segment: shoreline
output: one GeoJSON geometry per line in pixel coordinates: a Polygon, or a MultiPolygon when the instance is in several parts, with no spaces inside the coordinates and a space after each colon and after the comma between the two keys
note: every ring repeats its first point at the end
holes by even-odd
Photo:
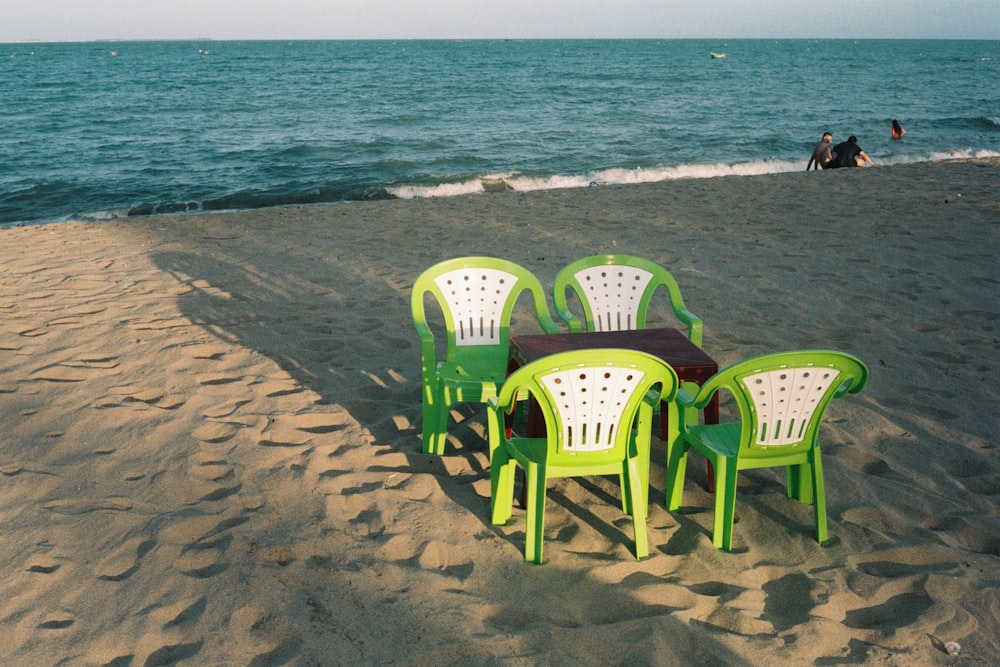
{"type": "MultiPolygon", "coordinates": [[[[295,206],[345,205],[360,202],[431,199],[511,192],[521,193],[584,189],[594,187],[643,185],[674,181],[699,180],[727,177],[752,177],[804,171],[806,160],[776,160],[772,159],[738,163],[690,164],[629,169],[614,168],[573,175],[555,174],[543,178],[527,176],[518,172],[481,174],[453,181],[435,183],[350,186],[344,193],[379,190],[383,195],[325,201],[255,204],[253,194],[237,193],[204,202],[135,203],[117,208],[67,216],[61,219],[35,219],[0,223],[0,229],[63,223],[76,221],[94,223],[164,217],[170,219],[213,214],[233,214],[295,206]],[[215,207],[218,201],[235,201],[245,197],[246,207],[204,208],[206,204],[215,207]]],[[[981,149],[972,157],[972,149],[962,149],[921,157],[915,157],[878,163],[878,168],[883,168],[927,163],[938,164],[966,161],[987,161],[1000,159],[1000,155],[981,149]]],[[[307,198],[305,193],[288,193],[289,198],[307,198]]]]}
{"type": "MultiPolygon", "coordinates": [[[[287,206],[249,211],[26,226],[0,230],[0,411],[5,427],[0,461],[0,553],[7,595],[0,605],[1,663],[137,664],[188,661],[205,664],[618,664],[954,664],[943,644],[959,642],[963,664],[988,665],[1000,651],[1000,612],[995,603],[1000,571],[1000,418],[988,407],[1000,400],[996,258],[1000,213],[996,192],[1000,157],[814,173],[801,172],[459,197],[287,206]],[[872,371],[865,391],[831,405],[822,433],[831,542],[821,548],[812,537],[811,509],[784,498],[783,475],[763,470],[741,474],[733,554],[711,546],[711,497],[704,490],[704,465],[691,461],[682,514],[664,510],[662,444],[654,438],[648,529],[652,558],[636,563],[614,480],[561,481],[549,493],[544,566],[523,563],[523,511],[506,527],[491,527],[485,414],[461,405],[443,458],[421,455],[419,344],[409,316],[409,291],[418,274],[437,261],[462,254],[500,255],[531,269],[548,289],[558,269],[578,257],[605,252],[636,254],[661,263],[677,278],[687,307],[705,321],[705,350],[723,366],[764,352],[825,346],[856,354],[872,371]]],[[[530,314],[518,310],[512,328],[534,333],[530,314]]]]}

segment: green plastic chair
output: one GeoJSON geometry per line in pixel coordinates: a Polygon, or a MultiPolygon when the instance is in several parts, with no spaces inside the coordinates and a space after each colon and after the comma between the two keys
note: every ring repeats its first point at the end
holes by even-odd
{"type": "Polygon", "coordinates": [[[681,420],[680,435],[668,445],[667,494],[668,509],[675,512],[681,505],[688,450],[693,447],[706,456],[715,471],[715,505],[712,537],[714,546],[727,551],[731,550],[738,471],[747,469],[786,466],[789,497],[814,506],[816,535],[820,545],[827,540],[826,500],[818,434],[823,413],[831,400],[847,393],[859,393],[867,382],[868,369],[860,360],[848,354],[825,350],[807,350],[765,355],[736,364],[717,373],[700,388],[686,383],[677,394],[681,420]],[[696,411],[704,408],[715,393],[724,388],[731,393],[739,410],[740,421],[711,425],[698,425],[696,411]],[[697,391],[694,397],[687,391],[697,391]]]}
{"type": "Polygon", "coordinates": [[[509,324],[515,303],[524,292],[531,293],[538,322],[544,333],[557,333],[561,330],[549,313],[544,290],[536,277],[526,269],[512,262],[492,257],[461,257],[439,263],[427,269],[415,282],[411,297],[412,317],[421,341],[421,354],[423,401],[422,428],[424,453],[443,454],[450,407],[457,403],[482,403],[495,396],[507,373],[509,349],[509,324]],[[438,350],[434,333],[427,321],[425,307],[427,293],[434,297],[444,318],[446,340],[442,350],[438,350]],[[445,358],[437,358],[442,351],[445,358]]]}
{"type": "Polygon", "coordinates": [[[621,481],[623,510],[633,517],[636,558],[645,558],[649,552],[646,526],[652,410],[661,400],[673,402],[677,387],[677,376],[672,368],[656,357],[643,352],[617,349],[588,349],[550,355],[519,368],[505,382],[498,397],[488,400],[488,419],[491,456],[491,504],[493,525],[505,525],[512,516],[515,466],[520,465],[526,473],[526,519],[525,560],[541,564],[543,556],[544,517],[547,481],[551,478],[618,474],[621,481]],[[518,437],[507,432],[504,415],[513,411],[519,398],[531,395],[545,419],[546,436],[539,438],[518,437]]]}
{"type": "Polygon", "coordinates": [[[703,321],[685,307],[677,282],[667,270],[650,261],[633,256],[612,254],[591,256],[577,260],[564,267],[555,278],[553,293],[556,313],[568,325],[570,332],[589,331],[619,331],[645,328],[649,305],[658,288],[666,288],[674,314],[679,321],[687,325],[689,340],[701,348],[703,321]],[[584,323],[568,309],[567,290],[573,290],[583,309],[584,323]]]}

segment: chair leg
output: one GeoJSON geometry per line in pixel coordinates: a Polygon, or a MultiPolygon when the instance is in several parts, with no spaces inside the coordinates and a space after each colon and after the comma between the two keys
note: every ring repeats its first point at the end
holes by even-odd
{"type": "Polygon", "coordinates": [[[626,467],[629,469],[627,475],[629,482],[628,486],[623,487],[623,495],[629,495],[632,511],[633,525],[635,544],[635,554],[638,561],[649,555],[648,537],[646,528],[648,500],[644,491],[648,486],[648,478],[643,478],[640,469],[641,463],[630,457],[626,462],[626,467]]]}
{"type": "Polygon", "coordinates": [[[735,508],[737,477],[738,471],[734,462],[720,456],[714,463],[716,484],[715,495],[715,506],[713,530],[713,545],[717,548],[727,551],[731,550],[733,527],[735,516],[735,508]],[[720,489],[719,481],[723,487],[720,489]]]}
{"type": "Polygon", "coordinates": [[[505,525],[510,519],[512,514],[514,473],[516,467],[515,463],[510,457],[504,445],[499,445],[491,458],[491,522],[495,525],[505,525]]]}
{"type": "Polygon", "coordinates": [[[546,481],[544,467],[529,462],[525,468],[527,493],[525,552],[525,560],[541,564],[543,559],[544,523],[546,496],[546,481]]]}
{"type": "Polygon", "coordinates": [[[826,509],[825,488],[821,458],[817,449],[812,468],[813,487],[815,492],[815,496],[813,500],[815,517],[817,540],[821,545],[828,540],[827,513],[826,509]]]}
{"type": "Polygon", "coordinates": [[[674,511],[680,508],[683,497],[683,489],[686,473],[687,456],[689,448],[689,444],[680,437],[672,445],[668,443],[667,471],[666,472],[667,482],[665,491],[666,496],[667,510],[674,511]]]}
{"type": "Polygon", "coordinates": [[[448,406],[444,404],[443,392],[439,391],[425,392],[425,398],[422,411],[423,453],[428,454],[443,455],[445,450],[446,432],[449,413],[448,406]]]}
{"type": "Polygon", "coordinates": [[[786,465],[787,493],[789,498],[794,498],[805,504],[812,504],[814,499],[814,495],[813,472],[809,464],[786,465]]]}
{"type": "Polygon", "coordinates": [[[628,460],[623,464],[620,476],[620,489],[622,489],[622,509],[625,514],[634,515],[636,504],[630,493],[625,492],[635,484],[642,493],[640,503],[648,514],[648,495],[650,454],[651,444],[648,435],[652,427],[652,410],[647,406],[641,406],[639,411],[635,426],[630,435],[631,442],[630,447],[634,446],[636,451],[636,457],[628,460]]]}
{"type": "Polygon", "coordinates": [[[628,466],[623,466],[623,470],[619,475],[619,487],[621,490],[621,507],[624,514],[629,515],[634,515],[633,508],[634,505],[631,493],[627,491],[632,488],[633,481],[632,477],[633,471],[628,470],[628,466]]]}

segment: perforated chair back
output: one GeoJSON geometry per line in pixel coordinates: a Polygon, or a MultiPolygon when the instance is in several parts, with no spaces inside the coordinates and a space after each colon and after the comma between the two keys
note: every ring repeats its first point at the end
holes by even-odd
{"type": "Polygon", "coordinates": [[[582,269],[575,274],[576,280],[583,290],[596,331],[613,331],[632,330],[639,327],[643,297],[653,277],[652,273],[643,269],[621,265],[603,265],[582,269]]]}
{"type": "Polygon", "coordinates": [[[627,255],[596,255],[571,262],[559,272],[554,282],[553,297],[556,313],[567,325],[571,331],[616,331],[642,329],[647,326],[647,317],[654,294],[662,287],[666,290],[674,316],[688,328],[688,338],[700,347],[702,340],[702,321],[685,307],[677,282],[666,269],[645,259],[627,255]],[[567,292],[575,294],[582,310],[583,322],[570,310],[567,292]]]}
{"type": "Polygon", "coordinates": [[[825,405],[828,391],[833,387],[841,374],[836,368],[809,365],[802,367],[784,367],[774,370],[757,373],[739,378],[751,403],[756,422],[752,444],[761,447],[789,445],[803,442],[810,432],[809,427],[813,419],[819,416],[818,409],[825,405]]]}

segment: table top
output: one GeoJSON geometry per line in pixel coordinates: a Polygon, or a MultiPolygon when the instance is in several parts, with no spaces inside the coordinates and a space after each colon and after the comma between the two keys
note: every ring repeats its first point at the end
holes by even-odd
{"type": "Polygon", "coordinates": [[[512,336],[510,353],[513,360],[522,365],[551,354],[567,351],[594,348],[622,348],[647,352],[662,359],[674,368],[681,380],[705,381],[718,370],[717,362],[695,345],[679,330],[672,328],[649,328],[623,331],[520,335],[512,336]]]}

